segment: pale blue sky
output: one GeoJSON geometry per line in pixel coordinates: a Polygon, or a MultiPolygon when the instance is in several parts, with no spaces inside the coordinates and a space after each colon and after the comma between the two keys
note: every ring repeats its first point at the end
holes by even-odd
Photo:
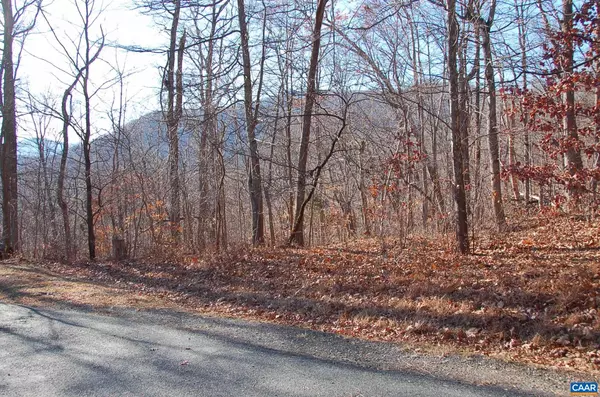
{"type": "MultiPolygon", "coordinates": [[[[164,64],[164,55],[131,53],[111,47],[115,42],[153,48],[164,46],[167,38],[153,22],[151,18],[131,9],[129,0],[104,1],[104,9],[96,24],[96,29],[91,32],[91,38],[98,37],[100,24],[105,32],[107,45],[102,52],[102,59],[92,65],[91,78],[97,85],[114,76],[110,66],[118,64],[130,74],[126,81],[126,88],[128,99],[127,119],[132,119],[149,111],[156,110],[158,106],[158,90],[160,82],[158,67],[164,64]]],[[[48,29],[44,19],[39,17],[35,35],[31,34],[27,39],[18,75],[21,87],[28,87],[29,91],[37,95],[47,92],[59,98],[67,85],[73,79],[64,71],[68,71],[68,64],[60,47],[48,29]]],[[[74,48],[64,37],[77,37],[80,21],[72,0],[55,0],[44,7],[55,30],[70,50],[74,48]]],[[[96,119],[94,125],[99,129],[108,128],[108,123],[104,120],[99,119],[108,109],[116,93],[116,88],[103,90],[94,101],[96,119]]],[[[19,137],[31,136],[32,132],[25,119],[20,121],[19,137]]],[[[98,1],[97,8],[102,3],[98,1]]]]}

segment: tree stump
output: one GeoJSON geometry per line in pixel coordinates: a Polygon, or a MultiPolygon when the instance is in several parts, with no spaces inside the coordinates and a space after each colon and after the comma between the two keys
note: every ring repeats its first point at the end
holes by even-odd
{"type": "Polygon", "coordinates": [[[122,236],[115,235],[112,239],[112,255],[114,260],[119,261],[126,259],[127,255],[127,249],[125,240],[122,236]]]}

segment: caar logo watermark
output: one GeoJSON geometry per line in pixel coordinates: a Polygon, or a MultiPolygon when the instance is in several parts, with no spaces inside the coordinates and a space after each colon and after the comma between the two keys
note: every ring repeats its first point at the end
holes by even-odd
{"type": "Polygon", "coordinates": [[[571,396],[598,396],[598,382],[571,382],[570,386],[570,390],[571,396]]]}

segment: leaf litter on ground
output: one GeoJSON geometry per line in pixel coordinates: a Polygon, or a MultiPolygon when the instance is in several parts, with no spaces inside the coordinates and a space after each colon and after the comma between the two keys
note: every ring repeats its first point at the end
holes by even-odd
{"type": "MultiPolygon", "coordinates": [[[[343,244],[307,249],[264,248],[237,250],[199,260],[155,263],[149,261],[64,264],[46,262],[34,265],[69,279],[95,283],[96,288],[109,288],[107,296],[131,293],[140,298],[117,303],[95,296],[92,305],[112,304],[173,307],[205,313],[245,318],[303,327],[366,339],[405,343],[419,348],[485,355],[544,366],[600,374],[600,223],[563,216],[548,221],[547,217],[541,216],[529,220],[514,231],[500,235],[492,234],[478,241],[475,256],[459,256],[450,251],[448,239],[413,236],[404,247],[388,242],[385,254],[381,254],[381,242],[375,239],[363,239],[343,244]]],[[[78,299],[75,293],[66,299],[78,299]]]]}

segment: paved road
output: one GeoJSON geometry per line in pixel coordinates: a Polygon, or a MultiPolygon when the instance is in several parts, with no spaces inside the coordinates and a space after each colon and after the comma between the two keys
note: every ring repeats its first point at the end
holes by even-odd
{"type": "Polygon", "coordinates": [[[45,310],[0,303],[0,395],[5,396],[291,396],[330,396],[334,397],[385,396],[501,396],[524,395],[491,387],[476,387],[434,377],[402,372],[373,370],[333,360],[320,359],[310,355],[290,353],[275,343],[279,338],[277,328],[270,334],[263,326],[247,322],[247,332],[260,332],[259,338],[266,343],[257,344],[240,341],[225,330],[226,326],[212,324],[210,319],[197,320],[195,328],[173,316],[156,315],[156,322],[151,315],[142,319],[130,315],[110,316],[70,310],[45,310]],[[276,347],[267,347],[271,339],[276,347]]]}

